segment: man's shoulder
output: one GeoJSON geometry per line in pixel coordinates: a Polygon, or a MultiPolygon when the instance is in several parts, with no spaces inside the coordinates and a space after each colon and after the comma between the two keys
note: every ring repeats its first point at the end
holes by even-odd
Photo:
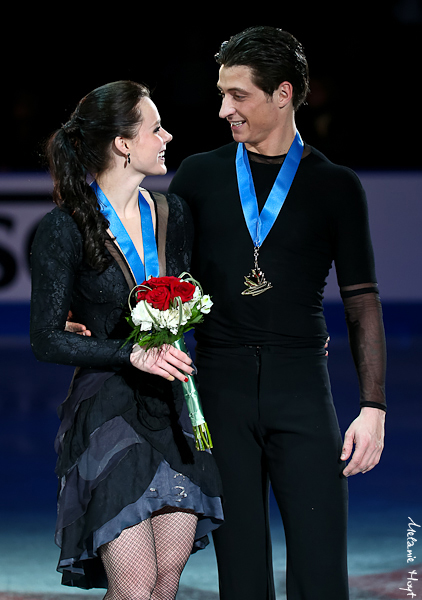
{"type": "Polygon", "coordinates": [[[233,178],[235,171],[235,160],[237,144],[233,142],[211,151],[199,153],[190,156],[183,161],[173,177],[168,188],[169,192],[177,194],[186,200],[191,207],[196,202],[201,200],[206,190],[207,194],[216,185],[220,186],[225,185],[233,178]]]}
{"type": "Polygon", "coordinates": [[[308,146],[310,152],[310,156],[312,156],[313,161],[313,165],[317,166],[317,167],[336,171],[337,170],[341,170],[347,168],[343,166],[336,163],[316,148],[313,146],[308,146]]]}
{"type": "Polygon", "coordinates": [[[358,176],[354,170],[347,166],[338,164],[334,162],[321,152],[312,146],[310,146],[310,152],[308,164],[304,160],[304,165],[313,171],[315,175],[319,175],[324,179],[329,178],[333,182],[341,183],[342,182],[356,185],[360,187],[360,181],[358,176]]]}

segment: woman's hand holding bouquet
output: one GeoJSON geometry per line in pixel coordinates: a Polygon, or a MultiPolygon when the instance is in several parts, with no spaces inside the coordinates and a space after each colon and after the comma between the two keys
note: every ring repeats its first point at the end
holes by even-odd
{"type": "Polygon", "coordinates": [[[194,369],[184,341],[184,334],[203,320],[205,314],[210,312],[212,302],[209,296],[203,294],[201,286],[186,272],[177,277],[165,277],[151,278],[134,288],[129,297],[130,316],[126,317],[133,330],[127,341],[135,342],[130,362],[137,368],[172,380],[176,378],[182,381],[185,396],[198,450],[205,450],[213,447],[208,428],[203,415],[199,397],[193,377],[194,369]]]}

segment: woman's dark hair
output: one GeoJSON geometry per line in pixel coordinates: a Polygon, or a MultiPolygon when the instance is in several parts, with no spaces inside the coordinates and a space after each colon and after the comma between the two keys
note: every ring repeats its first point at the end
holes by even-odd
{"type": "Polygon", "coordinates": [[[282,82],[287,81],[293,85],[293,106],[296,111],[304,102],[309,91],[309,75],[307,62],[302,45],[289,33],[276,28],[266,26],[250,27],[221,44],[219,51],[215,56],[217,63],[226,67],[239,66],[247,66],[251,68],[254,84],[261,89],[268,95],[272,95],[282,82]]]}
{"type": "Polygon", "coordinates": [[[118,135],[131,139],[137,135],[142,119],[139,103],[142,98],[149,97],[149,90],[143,85],[130,81],[117,81],[97,88],[84,97],[78,104],[69,121],[52,135],[46,145],[46,152],[54,185],[53,192],[53,199],[56,204],[68,210],[77,224],[84,241],[84,258],[90,266],[101,271],[108,265],[104,249],[104,244],[108,222],[101,212],[96,195],[88,181],[89,176],[94,177],[105,170],[110,164],[112,142],[118,135]]]}

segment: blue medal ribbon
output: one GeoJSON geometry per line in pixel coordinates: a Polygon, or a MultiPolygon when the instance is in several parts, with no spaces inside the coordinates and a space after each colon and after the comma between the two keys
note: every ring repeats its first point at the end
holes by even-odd
{"type": "Polygon", "coordinates": [[[286,198],[300,163],[303,150],[303,142],[299,133],[297,132],[279,172],[271,191],[260,214],[258,209],[258,205],[251,171],[246,149],[243,143],[238,144],[236,156],[236,172],[241,203],[246,223],[255,247],[260,247],[274,224],[286,198]]]}
{"type": "Polygon", "coordinates": [[[150,206],[139,190],[139,206],[140,210],[144,255],[144,264],[142,261],[129,235],[113,207],[98,185],[96,181],[91,184],[97,196],[102,214],[107,218],[111,230],[131,269],[137,283],[139,284],[153,276],[154,277],[159,277],[159,270],[158,255],[150,206]]]}

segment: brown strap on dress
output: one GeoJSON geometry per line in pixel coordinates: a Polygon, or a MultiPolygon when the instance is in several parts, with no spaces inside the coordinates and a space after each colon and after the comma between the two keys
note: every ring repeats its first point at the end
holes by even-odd
{"type": "MultiPolygon", "coordinates": [[[[157,192],[149,192],[154,202],[156,210],[156,233],[159,268],[159,276],[165,276],[166,272],[166,260],[165,253],[167,229],[169,210],[168,203],[165,195],[157,192]]],[[[105,240],[105,245],[114,259],[115,259],[123,273],[130,291],[136,286],[136,282],[127,261],[114,239],[109,234],[109,239],[105,240]]]]}
{"type": "Polygon", "coordinates": [[[108,250],[114,259],[115,259],[123,273],[127,283],[130,291],[136,286],[136,282],[124,256],[116,245],[111,237],[105,241],[105,245],[108,250]]]}

